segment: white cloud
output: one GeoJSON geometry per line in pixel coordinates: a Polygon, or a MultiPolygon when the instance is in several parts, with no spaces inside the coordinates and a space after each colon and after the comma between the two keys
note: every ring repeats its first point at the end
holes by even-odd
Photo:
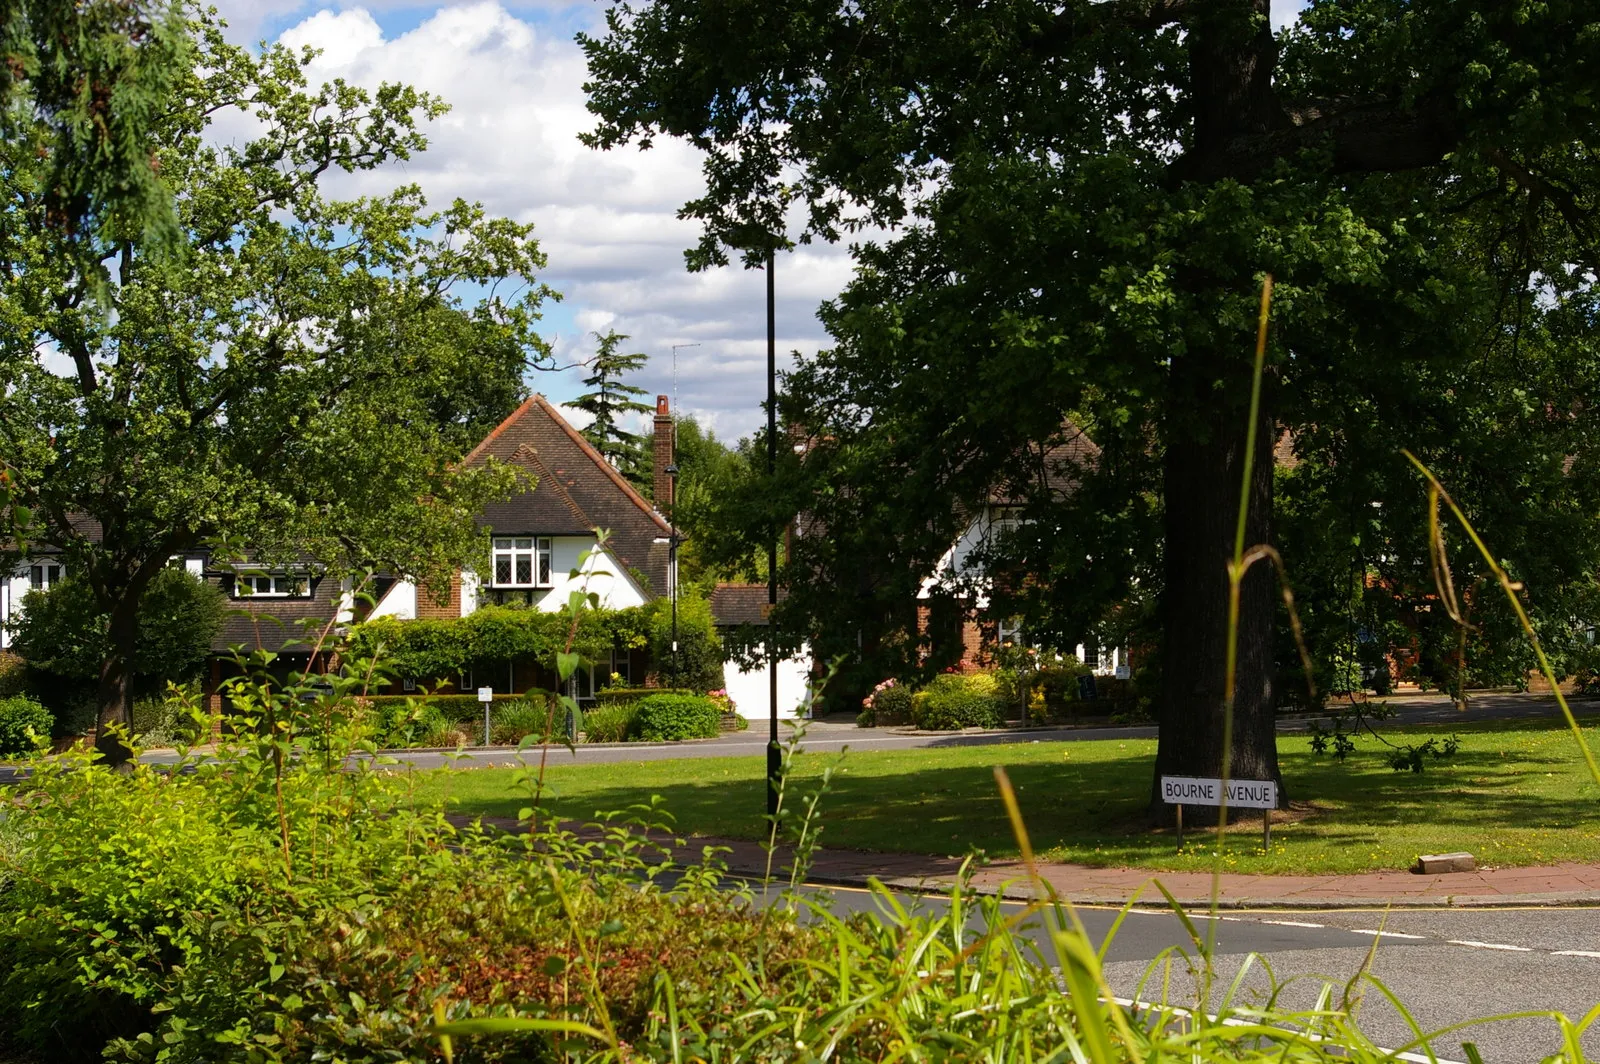
{"type": "MultiPolygon", "coordinates": [[[[492,2],[441,8],[409,31],[388,38],[367,8],[319,11],[281,33],[283,43],[323,49],[310,74],[373,87],[384,81],[402,81],[444,98],[453,110],[430,127],[428,152],[375,173],[340,176],[329,185],[336,194],[374,193],[404,182],[417,182],[436,205],[457,197],[481,201],[493,212],[533,223],[550,265],[546,278],[567,297],[546,316],[559,358],[568,363],[592,353],[591,332],[614,328],[631,336],[628,347],[648,352],[653,359],[636,383],[654,393],[671,391],[671,344],[699,342],[678,355],[678,387],[682,407],[725,436],[743,435],[758,426],[765,387],[764,277],[736,267],[690,275],[681,254],[699,236],[695,224],[677,219],[677,208],[702,190],[699,153],[681,143],[662,138],[653,150],[594,151],[579,143],[577,134],[594,126],[581,88],[587,69],[577,44],[492,2]]],[[[779,352],[813,351],[826,339],[814,313],[819,302],[837,293],[850,272],[844,249],[810,247],[778,261],[779,352]]],[[[576,394],[577,372],[533,382],[557,400],[576,394]]]]}

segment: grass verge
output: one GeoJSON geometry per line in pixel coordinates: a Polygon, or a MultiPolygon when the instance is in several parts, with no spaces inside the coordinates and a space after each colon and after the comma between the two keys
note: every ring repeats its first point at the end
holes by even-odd
{"type": "MultiPolygon", "coordinates": [[[[1457,733],[1461,748],[1453,758],[1428,761],[1425,773],[1395,772],[1369,737],[1345,764],[1312,753],[1303,736],[1279,737],[1285,784],[1294,807],[1288,823],[1274,822],[1271,853],[1261,853],[1259,831],[1241,824],[1223,861],[1223,870],[1283,874],[1324,874],[1406,868],[1418,853],[1466,849],[1488,867],[1600,860],[1600,788],[1590,780],[1563,721],[1503,721],[1450,729],[1411,726],[1384,733],[1396,742],[1457,733]]],[[[822,846],[958,856],[975,847],[995,856],[1016,856],[1017,848],[992,774],[995,764],[1007,769],[1041,858],[1096,865],[1210,872],[1215,866],[1212,834],[1193,834],[1178,854],[1169,828],[1151,829],[1143,821],[1156,741],[1129,739],[851,753],[845,756],[822,808],[822,846]]],[[[549,809],[563,818],[583,819],[662,796],[680,831],[693,835],[753,838],[763,836],[763,762],[758,758],[714,758],[563,766],[554,752],[547,779],[549,809]]],[[[475,769],[435,774],[418,781],[420,797],[451,800],[457,810],[475,815],[515,816],[528,800],[517,769],[475,769]]],[[[801,789],[839,755],[810,753],[795,760],[801,789]]],[[[1600,737],[1600,717],[1581,722],[1589,736],[1600,737]]]]}

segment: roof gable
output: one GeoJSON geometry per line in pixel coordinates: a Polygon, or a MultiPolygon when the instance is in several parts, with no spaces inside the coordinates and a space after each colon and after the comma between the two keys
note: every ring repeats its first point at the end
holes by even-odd
{"type": "Polygon", "coordinates": [[[621,565],[641,572],[649,582],[648,594],[666,589],[670,525],[542,395],[535,395],[523,403],[464,458],[463,465],[479,464],[492,458],[527,469],[538,478],[533,488],[486,507],[479,522],[492,532],[558,535],[585,535],[600,527],[611,533],[610,546],[621,565]]]}

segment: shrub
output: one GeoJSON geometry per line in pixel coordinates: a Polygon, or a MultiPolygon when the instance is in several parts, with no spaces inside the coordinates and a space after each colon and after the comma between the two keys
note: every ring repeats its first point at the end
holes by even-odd
{"type": "Polygon", "coordinates": [[[433,735],[448,728],[451,723],[434,700],[399,699],[386,701],[372,706],[371,739],[381,749],[402,749],[411,747],[441,745],[426,741],[433,735]]]}
{"type": "Polygon", "coordinates": [[[205,730],[203,721],[196,718],[195,709],[199,701],[199,685],[189,685],[187,689],[174,691],[160,697],[136,700],[132,708],[130,725],[133,733],[143,747],[162,747],[193,743],[201,740],[205,730]]]}
{"type": "MultiPolygon", "coordinates": [[[[454,724],[470,726],[475,722],[481,731],[483,706],[475,694],[429,694],[425,695],[385,695],[365,696],[362,700],[376,710],[386,706],[405,706],[412,703],[424,704],[437,710],[444,721],[454,724]]],[[[499,705],[522,701],[542,701],[547,693],[539,689],[531,689],[520,694],[496,694],[493,699],[495,708],[491,713],[499,713],[499,705]]]]}
{"type": "Polygon", "coordinates": [[[594,743],[624,742],[634,732],[639,703],[636,698],[612,701],[600,701],[591,709],[584,713],[583,726],[586,741],[594,743]]]}
{"type": "Polygon", "coordinates": [[[946,674],[937,677],[912,699],[914,723],[920,728],[928,730],[954,730],[967,727],[994,728],[1003,724],[1006,703],[999,694],[994,676],[986,673],[946,674]]]}
{"type": "Polygon", "coordinates": [[[723,643],[716,632],[707,599],[694,595],[680,595],[678,602],[678,652],[675,656],[672,649],[672,613],[670,601],[664,598],[654,603],[650,627],[650,641],[653,659],[663,682],[702,693],[725,687],[723,643]]]}
{"type": "Polygon", "coordinates": [[[36,738],[47,738],[51,735],[52,716],[38,701],[28,695],[15,695],[0,700],[0,756],[19,755],[31,752],[35,749],[36,738]]]}
{"type": "Polygon", "coordinates": [[[857,727],[908,723],[912,718],[913,692],[909,685],[901,684],[891,677],[877,684],[869,695],[862,700],[863,709],[856,719],[857,727]]]}
{"type": "Polygon", "coordinates": [[[558,707],[552,719],[550,708],[544,698],[526,700],[510,701],[496,704],[492,713],[491,742],[496,745],[517,745],[530,734],[544,740],[547,726],[553,726],[554,735],[564,735],[566,720],[565,712],[558,707]]]}
{"type": "MultiPolygon", "coordinates": [[[[134,685],[137,693],[154,695],[164,690],[168,682],[182,683],[199,678],[229,607],[222,591],[182,569],[166,568],[156,575],[140,599],[138,614],[138,654],[134,685]]],[[[44,592],[32,591],[25,596],[23,613],[15,620],[14,646],[33,668],[53,678],[52,682],[94,682],[109,651],[108,618],[85,583],[69,575],[44,592]]]]}
{"type": "Polygon", "coordinates": [[[0,651],[0,698],[9,698],[26,692],[27,684],[27,667],[23,658],[9,651],[0,651]]]}
{"type": "Polygon", "coordinates": [[[635,728],[638,738],[648,741],[673,741],[686,739],[714,737],[720,733],[720,714],[715,703],[701,695],[663,695],[651,695],[638,701],[635,728]]]}

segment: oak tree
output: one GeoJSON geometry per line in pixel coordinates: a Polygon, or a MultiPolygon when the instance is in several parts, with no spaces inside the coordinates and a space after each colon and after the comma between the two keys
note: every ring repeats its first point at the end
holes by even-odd
{"type": "MultiPolygon", "coordinates": [[[[655,0],[612,7],[605,34],[586,38],[596,147],[678,136],[705,152],[705,192],[682,209],[705,226],[689,265],[705,268],[740,252],[751,265],[794,241],[854,239],[856,279],[822,314],[837,346],[802,365],[789,382],[787,417],[808,433],[805,455],[774,485],[766,532],[783,524],[782,504],[811,513],[830,539],[869,530],[876,553],[828,555],[825,577],[789,568],[791,585],[834,586],[834,626],[870,645],[873,624],[890,638],[908,592],[949,544],[959,515],[1007,480],[1026,497],[1049,560],[1053,593],[1158,587],[1160,772],[1280,779],[1274,737],[1273,575],[1258,565],[1245,582],[1232,750],[1223,749],[1226,573],[1241,490],[1257,292],[1265,272],[1279,280],[1249,499],[1248,543],[1271,541],[1275,447],[1282,426],[1333,442],[1376,422],[1403,431],[1409,406],[1450,403],[1437,389],[1553,307],[1577,343],[1589,344],[1597,233],[1591,158],[1600,141],[1600,14],[1576,0],[1510,5],[1491,0],[1313,0],[1294,24],[1275,30],[1269,0],[935,0],[910,6],[890,0],[655,0]],[[1069,417],[1092,433],[1100,458],[1050,477],[1041,467],[1069,417]]],[[[799,632],[820,610],[821,595],[792,595],[781,612],[799,632]]]]}

